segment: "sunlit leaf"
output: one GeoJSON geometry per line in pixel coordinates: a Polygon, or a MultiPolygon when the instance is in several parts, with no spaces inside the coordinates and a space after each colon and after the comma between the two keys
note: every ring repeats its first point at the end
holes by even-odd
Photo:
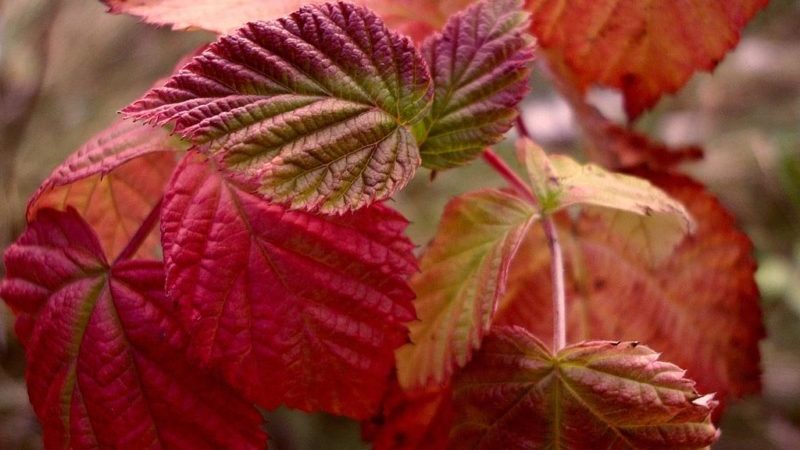
{"type": "MultiPolygon", "coordinates": [[[[176,139],[170,138],[167,132],[127,122],[118,121],[91,139],[54,170],[34,194],[29,202],[27,214],[28,220],[32,221],[41,208],[51,208],[66,210],[69,206],[77,209],[97,233],[106,255],[116,256],[128,242],[144,219],[161,198],[165,186],[175,165],[175,152],[183,147],[176,139]]],[[[140,249],[140,256],[153,256],[158,245],[158,238],[155,234],[140,249]]]]}
{"type": "Polygon", "coordinates": [[[695,71],[713,69],[729,50],[738,43],[741,31],[750,19],[767,4],[768,0],[684,1],[664,0],[528,0],[527,7],[533,14],[532,30],[549,54],[552,68],[559,70],[582,91],[594,84],[618,88],[625,95],[625,107],[630,117],[634,118],[654,105],[663,94],[674,93],[686,83],[695,71]]]}
{"type": "Polygon", "coordinates": [[[530,450],[548,449],[593,450],[597,449],[624,450],[704,449],[716,441],[719,435],[709,416],[716,405],[712,395],[701,396],[694,388],[694,383],[684,377],[684,371],[670,363],[659,360],[659,354],[637,342],[595,341],[571,345],[555,354],[522,328],[498,328],[489,335],[473,361],[456,378],[454,385],[454,402],[457,415],[449,449],[530,450]]]}
{"type": "Polygon", "coordinates": [[[222,384],[189,364],[185,355],[187,340],[177,321],[172,317],[173,305],[164,292],[164,268],[160,262],[148,260],[109,261],[93,231],[73,208],[64,212],[43,208],[16,243],[5,252],[7,277],[0,285],[0,295],[18,314],[16,329],[25,347],[27,359],[26,378],[31,402],[42,424],[45,449],[196,449],[201,450],[264,449],[266,444],[259,413],[222,384]]]}
{"type": "Polygon", "coordinates": [[[610,172],[595,164],[581,164],[564,155],[549,155],[527,138],[518,141],[518,155],[526,168],[542,210],[549,213],[575,205],[582,205],[602,208],[592,213],[606,215],[613,231],[628,237],[628,244],[631,249],[637,249],[645,256],[648,264],[656,264],[669,256],[673,250],[694,227],[694,221],[681,203],[675,200],[663,191],[646,180],[634,176],[610,172]]]}
{"type": "Polygon", "coordinates": [[[421,148],[423,163],[428,168],[443,169],[463,164],[471,160],[487,146],[497,143],[512,126],[517,115],[516,107],[528,91],[529,64],[534,56],[533,38],[526,33],[530,23],[529,14],[522,11],[522,0],[483,0],[451,18],[442,33],[435,35],[424,43],[422,50],[430,68],[435,88],[435,96],[431,111],[425,122],[425,135],[421,148]]]}
{"type": "Polygon", "coordinates": [[[194,152],[181,163],[167,191],[162,216],[162,233],[168,292],[178,302],[185,327],[190,332],[192,354],[255,402],[269,409],[282,404],[308,411],[322,411],[359,418],[370,417],[376,410],[394,363],[394,350],[408,340],[405,323],[414,319],[412,293],[405,280],[416,268],[411,243],[403,234],[408,222],[398,213],[380,204],[339,216],[320,216],[271,204],[232,183],[194,152]]]}
{"type": "Polygon", "coordinates": [[[273,22],[254,22],[218,40],[166,83],[123,110],[130,117],[158,124],[174,123],[176,132],[194,143],[202,145],[221,165],[245,182],[254,184],[264,197],[300,208],[339,213],[385,199],[407,184],[421,162],[418,147],[410,129],[429,107],[433,89],[424,61],[409,40],[389,31],[377,16],[363,8],[343,3],[309,7],[273,22]]]}
{"type": "MultiPolygon", "coordinates": [[[[231,32],[245,23],[256,20],[272,20],[288,14],[306,5],[324,3],[320,0],[139,0],[135,1],[121,0],[100,0],[108,6],[110,12],[119,14],[125,13],[141,17],[147,22],[159,25],[170,25],[175,29],[204,29],[221,33],[231,32]]],[[[368,7],[380,15],[391,28],[409,35],[418,41],[441,27],[450,15],[467,6],[473,0],[355,0],[350,2],[368,7]]]]}
{"type": "MultiPolygon", "coordinates": [[[[684,204],[697,220],[697,231],[683,240],[670,257],[654,266],[648,264],[647,255],[631,245],[630,234],[613,229],[606,216],[585,211],[573,221],[565,216],[560,217],[560,238],[565,250],[567,269],[568,341],[574,342],[586,339],[616,339],[639,340],[662,352],[666,359],[688,369],[688,376],[697,381],[701,391],[718,393],[720,399],[757,392],[760,388],[759,341],[764,335],[757,287],[754,281],[755,266],[750,240],[736,227],[732,216],[701,185],[685,177],[651,172],[638,172],[684,204]]],[[[547,343],[552,338],[550,262],[546,241],[539,227],[533,227],[521,248],[510,271],[507,296],[503,299],[496,322],[524,326],[547,343]]],[[[654,234],[649,240],[656,242],[662,237],[654,234]]]]}
{"type": "Polygon", "coordinates": [[[457,366],[463,366],[470,358],[473,350],[479,346],[483,336],[489,330],[499,300],[504,293],[508,268],[519,244],[530,224],[538,217],[534,207],[513,193],[497,190],[483,190],[457,197],[448,204],[436,236],[421,259],[421,272],[413,278],[411,283],[417,297],[414,303],[419,320],[409,324],[412,342],[397,351],[398,377],[403,388],[424,386],[431,380],[440,383],[446,380],[457,366]]]}

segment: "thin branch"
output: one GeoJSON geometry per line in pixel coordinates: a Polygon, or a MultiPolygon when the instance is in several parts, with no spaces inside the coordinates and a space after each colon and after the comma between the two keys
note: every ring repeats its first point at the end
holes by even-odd
{"type": "Polygon", "coordinates": [[[556,226],[551,216],[545,215],[542,219],[542,223],[552,258],[551,265],[552,293],[553,311],[553,351],[558,352],[566,346],[566,296],[564,276],[565,272],[562,249],[560,243],[556,226]]]}
{"type": "MultiPolygon", "coordinates": [[[[553,351],[558,352],[566,346],[566,304],[565,271],[563,253],[560,243],[556,226],[550,215],[542,214],[542,226],[547,240],[551,258],[552,301],[553,305],[553,351]]],[[[530,187],[488,147],[483,153],[483,158],[517,191],[538,208],[539,202],[530,187]]],[[[520,114],[516,122],[518,133],[525,138],[531,138],[520,114]]]]}
{"type": "Polygon", "coordinates": [[[501,176],[508,182],[510,186],[532,204],[538,208],[538,202],[534,194],[528,184],[523,180],[490,148],[486,148],[482,154],[483,159],[501,176]]]}
{"type": "Polygon", "coordinates": [[[139,228],[125,247],[116,258],[116,262],[125,260],[131,258],[139,249],[144,242],[148,237],[160,219],[161,206],[163,201],[162,197],[154,206],[139,228]]]}

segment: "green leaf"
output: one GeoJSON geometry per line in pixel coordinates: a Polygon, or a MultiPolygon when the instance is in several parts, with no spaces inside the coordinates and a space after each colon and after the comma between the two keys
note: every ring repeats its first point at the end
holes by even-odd
{"type": "Polygon", "coordinates": [[[248,185],[268,199],[309,210],[342,213],[389,197],[409,181],[420,164],[419,148],[410,128],[425,115],[434,90],[423,58],[408,39],[388,30],[376,15],[362,7],[341,3],[305,7],[286,18],[271,22],[252,22],[231,35],[223,36],[171,78],[163,87],[156,88],[123,111],[130,117],[158,124],[174,123],[175,131],[196,144],[200,144],[231,176],[248,185]]]}
{"type": "Polygon", "coordinates": [[[425,385],[430,378],[439,383],[448,378],[456,366],[464,366],[489,329],[499,300],[504,293],[509,265],[528,227],[538,216],[534,207],[514,194],[504,191],[489,189],[463,195],[454,199],[448,204],[437,235],[421,259],[421,272],[411,280],[411,284],[417,296],[415,306],[419,320],[409,325],[412,343],[400,348],[397,352],[398,375],[400,384],[406,388],[425,385]]]}
{"type": "Polygon", "coordinates": [[[682,204],[646,180],[632,176],[610,172],[594,164],[581,164],[564,155],[548,155],[528,138],[518,140],[518,157],[526,168],[534,191],[539,201],[543,214],[550,214],[565,208],[578,205],[591,207],[594,214],[606,215],[614,230],[629,237],[630,246],[647,256],[649,263],[653,265],[667,258],[688,232],[693,232],[696,224],[682,204]]]}
{"type": "Polygon", "coordinates": [[[484,147],[497,143],[512,126],[517,115],[516,107],[528,92],[529,65],[534,55],[534,39],[526,33],[529,23],[529,14],[522,11],[522,0],[492,0],[477,3],[461,13],[451,17],[443,32],[426,41],[422,50],[430,68],[435,88],[435,95],[432,109],[425,121],[424,141],[421,145],[423,164],[430,169],[443,169],[461,165],[473,159],[484,147]]]}
{"type": "Polygon", "coordinates": [[[450,448],[525,450],[553,449],[586,450],[606,449],[621,450],[685,450],[706,448],[717,440],[719,433],[711,422],[710,414],[717,404],[713,395],[700,396],[694,388],[694,382],[684,377],[684,371],[670,363],[659,361],[659,354],[636,342],[593,341],[572,345],[554,354],[524,329],[500,327],[488,336],[476,358],[455,378],[454,391],[456,422],[451,434],[450,448]]]}

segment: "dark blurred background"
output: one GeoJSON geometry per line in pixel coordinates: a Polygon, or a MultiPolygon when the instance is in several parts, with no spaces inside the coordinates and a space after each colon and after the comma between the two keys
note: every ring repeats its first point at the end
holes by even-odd
{"type": "MultiPolygon", "coordinates": [[[[764,395],[732,403],[722,423],[722,439],[715,449],[800,449],[800,0],[776,0],[749,25],[738,48],[725,59],[713,75],[699,74],[676,96],[665,99],[637,124],[637,128],[672,145],[701,144],[707,151],[706,159],[685,168],[719,195],[754,241],[760,266],[757,276],[762,293],[768,337],[763,343],[764,395]]],[[[0,251],[23,230],[25,200],[52,169],[93,134],[107,126],[120,108],[136,98],[158,78],[166,75],[181,56],[214,36],[200,32],[173,32],[144,25],[131,18],[107,15],[98,0],[0,0],[0,251]]],[[[24,356],[13,334],[11,313],[0,303],[0,450],[40,449],[39,427],[29,405],[23,380],[24,356]]],[[[441,173],[432,184],[424,172],[396,199],[396,204],[413,222],[409,233],[420,246],[432,237],[444,204],[453,195],[482,186],[498,185],[502,182],[478,161],[463,169],[441,173]]],[[[355,450],[364,448],[356,424],[338,418],[281,411],[267,414],[273,450],[355,450]]],[[[539,142],[553,151],[575,151],[581,140],[568,106],[540,76],[534,76],[532,94],[523,106],[526,122],[539,142]]],[[[591,100],[610,117],[623,120],[620,98],[613,91],[592,91],[591,100]]],[[[502,144],[497,151],[509,156],[508,144],[502,144]]]]}

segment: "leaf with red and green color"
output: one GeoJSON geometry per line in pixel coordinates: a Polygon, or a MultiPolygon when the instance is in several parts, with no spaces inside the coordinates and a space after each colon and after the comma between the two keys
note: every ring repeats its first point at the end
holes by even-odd
{"type": "Polygon", "coordinates": [[[27,354],[26,376],[31,403],[43,426],[45,449],[88,449],[111,448],[123,450],[160,449],[263,449],[266,444],[259,413],[221,383],[187,363],[185,353],[187,338],[172,315],[173,305],[164,292],[164,268],[158,261],[125,259],[109,262],[95,233],[73,208],[64,212],[48,209],[40,210],[25,232],[5,253],[7,277],[0,285],[0,294],[18,315],[16,327],[27,354]]]}
{"type": "Polygon", "coordinates": [[[420,163],[419,149],[410,128],[421,120],[431,101],[433,89],[426,65],[410,41],[388,30],[377,16],[361,7],[341,3],[307,7],[279,21],[250,23],[235,33],[221,38],[159,88],[154,89],[124,110],[126,116],[159,124],[174,123],[176,132],[196,144],[202,144],[220,165],[243,181],[256,186],[261,195],[274,201],[290,203],[292,207],[342,213],[389,197],[410,180],[420,163]]]}
{"type": "Polygon", "coordinates": [[[435,94],[432,107],[424,122],[425,135],[420,148],[424,166],[434,169],[443,169],[460,165],[470,161],[487,146],[497,143],[512,126],[517,115],[516,107],[528,92],[529,65],[534,55],[534,40],[527,32],[530,23],[529,14],[522,10],[522,0],[483,0],[451,18],[442,32],[424,42],[422,50],[434,80],[435,94]]]}
{"type": "Polygon", "coordinates": [[[581,164],[569,157],[555,154],[549,155],[527,138],[522,138],[517,142],[518,156],[527,171],[541,209],[546,215],[574,205],[593,207],[594,213],[608,215],[612,230],[628,237],[628,247],[646,256],[647,264],[654,265],[668,257],[674,249],[695,226],[694,221],[683,205],[646,180],[634,176],[610,172],[594,164],[581,164]]]}
{"type": "Polygon", "coordinates": [[[621,89],[625,98],[625,107],[630,118],[635,118],[655,104],[663,94],[674,93],[686,83],[694,72],[700,70],[712,70],[728,51],[737,44],[741,31],[750,19],[767,4],[769,0],[740,0],[677,2],[673,0],[656,0],[645,2],[637,0],[527,0],[528,9],[533,13],[532,30],[548,53],[553,67],[583,91],[593,83],[621,89]]]}
{"type": "MultiPolygon", "coordinates": [[[[760,388],[759,341],[764,335],[757,287],[754,278],[755,265],[750,241],[735,225],[734,220],[717,199],[696,182],[683,176],[643,171],[634,174],[648,179],[684,204],[697,221],[697,230],[680,243],[670,257],[654,266],[648,264],[647,256],[630,245],[630,234],[614,230],[607,217],[585,209],[574,221],[562,216],[560,238],[565,251],[567,267],[567,294],[568,342],[592,339],[622,339],[646,342],[663,353],[665,358],[685,368],[703,392],[716,392],[721,400],[758,392],[760,388]]],[[[550,259],[544,234],[535,226],[522,245],[510,271],[507,296],[502,300],[496,323],[523,326],[547,343],[552,338],[550,259]]],[[[661,238],[655,235],[648,242],[656,242],[661,238]]]]}
{"type": "Polygon", "coordinates": [[[398,376],[401,386],[407,389],[425,386],[431,380],[441,384],[449,378],[455,367],[466,364],[490,327],[499,300],[504,294],[509,265],[530,224],[538,218],[535,207],[515,194],[500,190],[488,189],[455,197],[447,206],[436,236],[421,259],[421,272],[412,278],[411,284],[417,297],[414,303],[419,320],[409,324],[411,342],[397,351],[398,376]]]}
{"type": "Polygon", "coordinates": [[[423,389],[411,392],[404,391],[396,381],[390,387],[384,399],[380,413],[369,421],[362,423],[362,437],[372,444],[372,450],[443,450],[447,448],[451,428],[454,416],[452,401],[452,391],[449,385],[441,386],[428,386],[423,389]]]}
{"type": "MultiPolygon", "coordinates": [[[[108,6],[111,13],[118,14],[126,13],[143,18],[146,22],[159,25],[170,25],[175,29],[194,29],[199,28],[222,33],[231,32],[245,23],[256,20],[272,20],[288,14],[305,5],[322,3],[318,0],[139,0],[134,2],[126,0],[100,0],[108,6]]],[[[409,35],[418,41],[443,26],[449,16],[466,7],[473,0],[356,0],[351,3],[368,7],[382,17],[391,28],[409,35]]]]}
{"type": "Polygon", "coordinates": [[[454,403],[457,414],[449,448],[525,450],[552,449],[590,450],[598,449],[621,450],[673,449],[698,450],[707,448],[717,440],[719,434],[712,423],[710,416],[717,403],[711,395],[700,396],[694,388],[694,382],[684,377],[684,371],[673,364],[659,360],[659,354],[637,342],[593,341],[569,346],[554,354],[525,329],[500,327],[492,332],[475,358],[454,380],[454,403]]]}
{"type": "Polygon", "coordinates": [[[248,398],[270,409],[282,404],[307,411],[323,411],[363,419],[374,413],[384,392],[394,360],[394,350],[408,340],[404,323],[414,319],[413,294],[405,279],[416,269],[412,243],[403,235],[408,222],[396,212],[380,204],[339,216],[321,216],[301,211],[291,211],[250,194],[228,180],[199,154],[191,153],[178,167],[166,194],[162,217],[162,232],[168,292],[179,303],[184,323],[191,336],[191,352],[202,364],[213,368],[248,398]]]}
{"type": "MultiPolygon", "coordinates": [[[[27,219],[32,222],[39,210],[46,208],[65,210],[69,207],[77,209],[97,233],[106,255],[116,256],[127,244],[142,222],[161,198],[166,184],[175,165],[175,152],[182,149],[182,145],[165,131],[127,122],[118,121],[91,139],[54,170],[34,194],[28,204],[27,219]]],[[[158,244],[158,237],[154,234],[140,249],[140,256],[152,256],[158,244]]]]}

